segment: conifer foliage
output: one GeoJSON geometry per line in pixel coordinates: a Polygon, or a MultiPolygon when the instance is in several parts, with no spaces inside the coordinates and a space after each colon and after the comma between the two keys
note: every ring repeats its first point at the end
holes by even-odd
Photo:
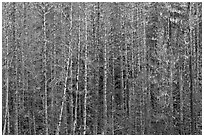
{"type": "Polygon", "coordinates": [[[148,3],[99,3],[80,3],[60,2],[55,3],[47,2],[17,2],[2,2],[2,135],[123,135],[202,135],[202,32],[202,3],[179,2],[165,3],[152,2],[148,3]]]}

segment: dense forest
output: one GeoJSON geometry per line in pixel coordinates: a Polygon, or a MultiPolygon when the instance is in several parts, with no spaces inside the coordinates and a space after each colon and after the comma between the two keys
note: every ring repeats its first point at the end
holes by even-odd
{"type": "Polygon", "coordinates": [[[42,2],[3,2],[2,7],[2,135],[95,135],[99,134],[106,135],[173,135],[202,134],[202,10],[202,3],[183,2],[161,3],[155,2],[135,3],[121,2],[105,3],[85,3],[81,2],[75,3],[64,2],[60,3],[42,2]]]}

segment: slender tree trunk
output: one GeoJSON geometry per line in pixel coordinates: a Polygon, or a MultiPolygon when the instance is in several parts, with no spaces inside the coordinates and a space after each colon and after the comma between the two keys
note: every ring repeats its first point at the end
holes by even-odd
{"type": "Polygon", "coordinates": [[[115,133],[114,134],[115,129],[114,126],[115,122],[114,117],[115,119],[114,115],[115,111],[115,103],[114,105],[115,100],[114,96],[115,90],[115,69],[114,71],[115,66],[115,62],[114,47],[113,49],[114,45],[112,45],[112,55],[113,53],[112,57],[113,55],[112,60],[113,64],[112,77],[112,87],[111,102],[111,106],[112,106],[111,110],[112,108],[111,113],[111,134],[114,135],[115,133]]]}
{"type": "MultiPolygon", "coordinates": [[[[170,82],[169,80],[170,84],[169,82],[170,86],[170,122],[169,127],[170,125],[170,131],[169,129],[170,134],[174,134],[174,130],[173,117],[173,108],[174,110],[173,105],[173,55],[171,55],[172,57],[171,56],[170,67],[170,82]]],[[[171,50],[170,53],[173,54],[172,51],[171,46],[169,50],[171,50]]]]}
{"type": "MultiPolygon", "coordinates": [[[[36,120],[35,116],[36,112],[35,114],[36,109],[35,111],[36,107],[35,108],[36,104],[35,106],[36,100],[36,99],[34,96],[32,104],[33,105],[32,108],[33,108],[32,115],[33,131],[33,133],[35,136],[37,132],[36,127],[36,120]]],[[[29,82],[28,81],[30,80],[27,79],[26,78],[25,83],[25,94],[28,94],[29,92],[29,82]]],[[[25,6],[24,15],[25,18],[27,18],[27,9],[26,11],[27,7],[26,6],[30,4],[28,2],[25,6]]],[[[25,45],[27,45],[28,44],[28,48],[30,48],[29,40],[27,38],[25,41],[25,45]]],[[[28,77],[28,75],[26,72],[25,77],[27,78],[28,77]]],[[[34,94],[36,94],[36,90],[34,90],[34,94]]],[[[26,25],[26,32],[28,28],[26,25]]],[[[26,34],[27,36],[30,34],[26,34]]],[[[24,102],[26,103],[25,100],[24,102]]],[[[25,22],[24,24],[26,24],[25,22]]]]}
{"type": "MultiPolygon", "coordinates": [[[[60,133],[60,129],[62,121],[62,118],[64,106],[66,100],[66,96],[67,82],[67,75],[66,75],[64,83],[63,95],[62,100],[62,104],[60,108],[59,120],[57,125],[56,128],[57,128],[55,132],[56,135],[59,135],[60,133]]],[[[65,39],[65,34],[66,32],[64,30],[65,24],[64,26],[63,15],[63,6],[61,2],[59,6],[60,8],[60,19],[61,31],[61,35],[63,39],[64,41],[65,39]]],[[[56,64],[56,53],[57,55],[56,48],[57,48],[54,42],[54,65],[56,64]]],[[[53,92],[55,91],[52,91],[51,109],[54,109],[54,94],[53,92]]],[[[66,74],[68,73],[68,69],[69,67],[68,62],[69,64],[69,58],[68,61],[67,61],[65,66],[67,71],[66,74]]],[[[57,74],[54,66],[54,77],[55,79],[57,76],[57,74]]],[[[65,51],[66,49],[64,44],[64,51],[63,55],[65,59],[66,58],[65,51]]],[[[53,117],[53,122],[54,122],[54,114],[55,113],[51,112],[53,117]]],[[[55,127],[54,124],[55,123],[51,123],[53,124],[53,131],[55,127]]],[[[52,87],[52,90],[54,90],[54,87],[52,87]]],[[[55,20],[55,15],[54,17],[54,22],[55,20]]],[[[55,33],[54,36],[55,38],[55,33]]],[[[53,132],[54,134],[54,131],[53,132]]]]}
{"type": "Polygon", "coordinates": [[[13,23],[13,40],[15,48],[15,71],[16,75],[15,80],[16,80],[15,87],[16,87],[15,92],[15,117],[14,130],[14,134],[17,135],[18,135],[19,130],[18,125],[19,124],[18,121],[18,99],[19,101],[18,97],[19,99],[18,95],[19,97],[18,88],[18,47],[16,41],[16,25],[15,27],[16,23],[16,4],[14,1],[13,6],[13,21],[12,19],[13,23]]]}
{"type": "Polygon", "coordinates": [[[85,3],[85,42],[86,40],[85,47],[85,85],[84,89],[85,93],[84,98],[84,111],[83,115],[84,113],[83,118],[84,122],[83,120],[84,128],[83,135],[87,134],[86,133],[86,124],[87,118],[86,120],[87,114],[87,109],[86,111],[87,107],[87,85],[88,87],[87,78],[87,45],[88,47],[87,43],[88,45],[87,39],[88,41],[87,37],[88,33],[87,35],[87,15],[86,11],[87,13],[86,9],[87,11],[86,5],[85,3]]]}
{"type": "MultiPolygon", "coordinates": [[[[124,70],[123,61],[123,47],[124,45],[120,43],[120,71],[121,83],[120,81],[121,85],[121,95],[122,93],[121,98],[122,96],[121,104],[122,102],[121,106],[123,113],[124,111],[124,101],[125,99],[124,92],[125,94],[124,89],[124,79],[123,75],[124,77],[123,68],[124,70]]],[[[123,26],[125,24],[123,20],[122,23],[123,21],[123,26]]],[[[125,35],[123,31],[122,34],[123,35],[125,35]]],[[[121,29],[122,31],[122,27],[121,25],[121,29]]]]}
{"type": "MultiPolygon", "coordinates": [[[[78,49],[77,54],[78,52],[78,56],[77,59],[78,57],[77,64],[77,77],[76,90],[75,105],[75,114],[74,125],[73,132],[75,135],[77,123],[77,115],[78,101],[78,97],[79,93],[78,95],[79,91],[79,79],[80,65],[79,63],[80,59],[80,45],[81,47],[80,38],[81,40],[80,36],[81,32],[80,27],[80,23],[77,25],[79,25],[78,28],[79,26],[78,31],[78,36],[79,34],[78,42],[78,46],[77,51],[78,49]]],[[[81,21],[81,18],[79,14],[79,21],[81,21]]]]}
{"type": "MultiPolygon", "coordinates": [[[[196,37],[197,35],[196,51],[195,50],[196,54],[196,71],[197,69],[196,78],[196,83],[195,81],[196,90],[195,94],[196,96],[201,95],[203,94],[202,91],[202,85],[201,87],[202,80],[201,79],[202,75],[202,71],[201,73],[202,69],[201,70],[202,66],[202,62],[201,64],[202,56],[202,41],[201,43],[202,39],[202,3],[197,3],[197,15],[198,19],[197,23],[196,27],[197,25],[197,30],[196,37]]],[[[196,120],[197,118],[196,125],[197,123],[196,128],[197,133],[195,134],[202,134],[202,112],[201,114],[202,110],[202,98],[201,98],[198,100],[199,104],[198,102],[199,108],[199,110],[197,110],[196,115],[197,113],[196,120]]],[[[196,99],[196,97],[195,96],[195,101],[196,99]]],[[[197,104],[196,105],[197,107],[197,104]]]]}
{"type": "MultiPolygon", "coordinates": [[[[96,104],[95,108],[94,121],[94,135],[97,135],[98,131],[98,114],[99,116],[98,111],[98,91],[99,87],[98,89],[99,85],[99,82],[98,84],[99,78],[98,80],[99,76],[98,77],[99,72],[98,67],[96,69],[96,73],[98,74],[95,74],[96,84],[95,88],[96,92],[95,90],[96,94],[95,92],[96,100],[95,98],[96,103],[95,106],[96,104]]],[[[95,55],[96,61],[98,61],[98,55],[96,52],[95,55]]],[[[97,53],[97,48],[95,50],[97,53]]],[[[96,44],[97,46],[99,45],[97,44],[96,44]]]]}
{"type": "MultiPolygon", "coordinates": [[[[196,61],[195,62],[196,66],[195,67],[196,73],[195,88],[195,94],[198,94],[199,86],[198,88],[199,78],[198,80],[199,74],[199,66],[198,68],[199,62],[198,61],[199,55],[198,51],[199,47],[199,38],[200,30],[199,32],[200,27],[199,29],[199,24],[200,20],[198,18],[198,22],[196,24],[196,29],[195,38],[196,36],[195,41],[195,55],[196,61]]],[[[197,17],[200,18],[198,17],[199,15],[199,3],[197,3],[196,12],[197,17]]]]}
{"type": "MultiPolygon", "coordinates": [[[[9,115],[9,100],[8,102],[9,98],[9,75],[8,68],[9,70],[8,63],[8,58],[7,60],[7,64],[6,68],[7,66],[6,70],[7,68],[6,77],[6,106],[5,119],[4,117],[5,123],[4,121],[3,135],[7,134],[6,133],[6,126],[10,124],[7,123],[9,123],[8,119],[9,115]]],[[[7,56],[8,54],[8,42],[7,44],[7,56]]]]}
{"type": "Polygon", "coordinates": [[[193,49],[193,36],[192,38],[193,26],[192,28],[193,21],[191,15],[192,8],[193,4],[192,6],[190,2],[189,5],[189,36],[190,40],[189,47],[190,61],[189,61],[190,77],[190,93],[191,91],[190,96],[190,103],[191,119],[191,134],[194,134],[195,130],[194,112],[194,108],[193,104],[194,100],[193,81],[193,64],[192,66],[193,62],[192,61],[193,57],[192,52],[193,52],[192,47],[193,49]]]}
{"type": "MultiPolygon", "coordinates": [[[[96,103],[95,109],[94,120],[94,135],[97,135],[98,129],[98,99],[97,99],[98,97],[99,83],[98,84],[99,80],[99,74],[98,76],[99,72],[99,67],[97,66],[95,71],[96,71],[94,75],[94,77],[96,81],[95,91],[96,95],[95,93],[96,101],[95,99],[96,103]]],[[[94,54],[96,62],[100,61],[98,59],[98,42],[99,44],[98,39],[98,35],[99,31],[98,30],[99,28],[97,23],[96,27],[96,32],[94,34],[94,44],[95,44],[94,48],[95,52],[94,54]]],[[[94,7],[94,11],[96,12],[95,8],[97,7],[94,7]]],[[[97,21],[98,24],[99,22],[97,21]]]]}
{"type": "MultiPolygon", "coordinates": [[[[93,17],[93,39],[94,53],[94,57],[97,62],[98,62],[97,53],[98,50],[97,49],[98,43],[96,37],[97,39],[97,25],[96,28],[94,23],[95,21],[93,17]]],[[[95,103],[94,109],[95,107],[94,117],[94,121],[93,134],[96,135],[97,135],[97,115],[98,117],[97,108],[97,103],[95,103]]],[[[96,67],[94,75],[94,79],[96,83],[94,90],[95,90],[95,97],[96,97],[99,95],[97,94],[98,90],[98,74],[97,76],[98,72],[98,68],[96,65],[95,69],[96,67]]],[[[93,14],[95,15],[93,15],[95,18],[96,6],[97,5],[94,5],[93,8],[93,14]]],[[[97,98],[95,101],[97,102],[97,98]]]]}
{"type": "MultiPolygon", "coordinates": [[[[115,114],[114,116],[115,112],[115,108],[116,110],[115,106],[115,102],[114,104],[115,100],[114,96],[115,90],[115,51],[114,44],[111,45],[112,55],[112,87],[111,102],[111,135],[114,135],[115,134],[114,130],[115,132],[115,114]]],[[[111,38],[112,42],[113,44],[113,38],[111,38]]],[[[113,33],[111,36],[113,37],[113,33]]]]}
{"type": "Polygon", "coordinates": [[[142,56],[139,51],[138,53],[136,52],[140,50],[140,46],[138,44],[137,46],[137,41],[134,39],[137,38],[139,34],[138,33],[139,24],[138,21],[134,19],[134,16],[138,19],[139,18],[138,11],[139,11],[138,7],[139,7],[137,2],[135,10],[136,15],[135,15],[134,15],[134,9],[133,11],[132,20],[133,24],[134,31],[133,29],[132,40],[132,48],[137,50],[131,50],[134,51],[132,57],[132,61],[133,59],[134,64],[132,68],[133,70],[132,74],[133,78],[133,88],[134,88],[132,92],[133,92],[132,95],[133,97],[131,105],[133,106],[133,110],[132,113],[134,121],[133,124],[134,131],[133,129],[133,134],[141,134],[144,128],[142,120],[143,116],[142,115],[142,109],[140,109],[143,103],[142,102],[142,93],[143,92],[139,91],[139,95],[135,88],[136,84],[136,79],[139,75],[138,76],[137,69],[139,73],[140,72],[141,72],[140,68],[140,64],[141,56],[142,56]],[[137,103],[136,100],[138,99],[139,99],[139,103],[138,106],[133,105],[137,103]],[[136,110],[139,110],[139,115],[137,118],[136,110]],[[139,124],[139,127],[140,131],[138,133],[138,129],[137,125],[139,124]],[[139,119],[139,123],[138,123],[137,119],[139,119]],[[136,25],[136,27],[134,27],[134,25],[136,25]],[[137,60],[136,62],[136,58],[137,56],[137,60]],[[135,24],[134,23],[135,21],[135,24]]]}
{"type": "Polygon", "coordinates": [[[167,38],[168,45],[168,49],[170,52],[169,57],[170,55],[170,78],[169,82],[170,90],[170,115],[169,128],[170,126],[169,130],[169,134],[174,134],[174,128],[173,113],[173,108],[174,110],[173,103],[173,62],[174,64],[173,59],[173,55],[171,41],[171,23],[170,18],[170,14],[169,12],[168,23],[168,40],[167,38]]]}
{"type": "MultiPolygon", "coordinates": [[[[35,110],[36,112],[35,108],[36,109],[35,105],[36,99],[34,98],[32,99],[31,108],[29,114],[29,130],[31,134],[32,136],[32,134],[36,135],[36,126],[35,115],[35,110]],[[31,133],[32,131],[33,129],[33,133],[31,133]]],[[[29,86],[26,85],[26,89],[29,89],[27,87],[29,86]]],[[[34,94],[36,94],[36,92],[34,89],[34,94]]]]}
{"type": "MultiPolygon", "coordinates": [[[[24,106],[24,97],[26,84],[24,83],[26,82],[25,79],[26,75],[25,77],[25,58],[23,50],[25,49],[23,49],[25,46],[25,40],[23,40],[21,48],[22,60],[22,73],[23,77],[22,75],[23,88],[22,93],[23,91],[22,100],[22,109],[24,110],[25,109],[24,106]]],[[[23,17],[22,21],[24,30],[23,33],[23,37],[25,37],[25,30],[27,26],[26,24],[26,20],[27,16],[26,17],[27,7],[26,9],[27,4],[25,3],[23,3],[23,17]]]]}
{"type": "MultiPolygon", "coordinates": [[[[70,55],[70,62],[71,60],[70,65],[70,75],[71,79],[70,84],[70,120],[71,130],[71,134],[73,134],[73,87],[72,89],[73,85],[72,81],[73,79],[72,64],[72,55],[73,57],[72,52],[71,50],[70,55]]],[[[73,18],[72,20],[72,13],[73,15],[72,8],[72,3],[69,4],[71,4],[70,7],[71,5],[70,9],[71,7],[70,12],[70,44],[72,50],[72,28],[73,30],[72,22],[73,18]]]]}
{"type": "Polygon", "coordinates": [[[11,134],[10,133],[10,114],[8,109],[8,114],[7,118],[8,116],[7,125],[8,132],[7,135],[11,134]]]}
{"type": "Polygon", "coordinates": [[[184,125],[183,120],[184,122],[183,117],[183,103],[184,105],[183,98],[183,78],[182,74],[183,76],[182,71],[183,71],[182,68],[182,64],[180,64],[179,73],[180,77],[179,81],[179,85],[180,89],[179,87],[180,91],[180,134],[182,135],[184,133],[183,130],[183,123],[184,125]]]}
{"type": "MultiPolygon", "coordinates": [[[[146,107],[145,109],[145,86],[146,82],[145,84],[145,79],[143,79],[142,86],[141,102],[141,111],[140,109],[141,113],[140,111],[141,115],[140,113],[141,117],[141,134],[144,135],[145,133],[145,124],[146,120],[145,111],[146,107]]],[[[139,61],[139,65],[141,68],[141,62],[142,60],[144,64],[146,56],[146,45],[144,42],[143,45],[144,43],[143,48],[143,56],[141,56],[141,60],[139,61]]],[[[138,15],[139,17],[137,18],[142,19],[142,10],[141,6],[140,8],[141,4],[137,5],[139,6],[138,11],[138,15]]],[[[146,70],[145,66],[142,66],[141,70],[143,74],[146,74],[146,70]]],[[[140,23],[138,23],[140,28],[142,29],[145,27],[140,23]]],[[[139,32],[137,33],[141,33],[140,32],[140,29],[138,29],[139,32]]],[[[141,39],[139,39],[141,43],[142,43],[141,39]]],[[[145,31],[143,30],[141,30],[141,31],[145,31]]]]}
{"type": "MultiPolygon", "coordinates": [[[[16,80],[16,86],[15,99],[15,133],[13,134],[18,135],[19,131],[18,124],[19,126],[19,122],[17,121],[19,121],[18,116],[19,116],[18,111],[18,97],[19,99],[18,95],[19,96],[18,89],[17,85],[18,87],[18,83],[16,80]]],[[[17,65],[16,67],[16,76],[18,72],[17,69],[17,65]]],[[[18,80],[18,78],[15,79],[18,80]]]]}
{"type": "MultiPolygon", "coordinates": [[[[127,12],[125,9],[125,14],[124,25],[125,29],[124,27],[124,34],[125,50],[125,64],[124,62],[125,66],[124,64],[125,68],[125,72],[124,85],[124,90],[123,103],[122,101],[125,115],[125,117],[130,118],[129,111],[130,111],[129,106],[130,97],[129,90],[129,85],[128,81],[129,77],[128,64],[128,49],[127,38],[128,40],[127,35],[128,37],[127,33],[128,35],[127,26],[127,20],[126,22],[127,15],[126,17],[127,12]]],[[[128,128],[128,132],[130,131],[130,127],[129,129],[130,125],[128,128]]],[[[131,123],[131,122],[128,118],[128,122],[131,123]]]]}
{"type": "MultiPolygon", "coordinates": [[[[62,121],[63,112],[66,101],[66,94],[67,88],[68,74],[69,68],[70,64],[69,66],[70,58],[69,56],[68,59],[66,69],[67,70],[64,84],[64,88],[63,95],[62,104],[60,110],[59,121],[57,126],[56,135],[59,135],[60,131],[60,129],[62,121]]],[[[69,48],[69,54],[70,52],[70,46],[69,48]]]]}
{"type": "MultiPolygon", "coordinates": [[[[135,120],[133,119],[134,117],[133,118],[134,112],[134,110],[132,110],[132,107],[134,103],[133,102],[135,97],[134,93],[135,95],[134,91],[135,93],[135,61],[134,57],[135,53],[134,47],[135,49],[134,42],[134,35],[135,29],[134,29],[133,29],[131,33],[131,59],[132,63],[131,61],[131,68],[132,76],[131,74],[132,79],[131,84],[132,87],[130,91],[128,103],[128,109],[127,107],[129,114],[128,113],[130,121],[132,124],[131,128],[132,127],[134,128],[135,126],[135,120]]],[[[134,28],[133,24],[134,24],[134,7],[131,14],[132,29],[133,28],[134,28]]],[[[131,130],[130,134],[134,134],[134,129],[132,129],[131,130]]],[[[137,130],[135,130],[135,134],[137,134],[137,130]]],[[[133,4],[132,6],[134,6],[133,4]]],[[[128,77],[127,78],[128,80],[128,77]]]]}
{"type": "MultiPolygon", "coordinates": [[[[144,60],[145,68],[144,72],[145,70],[144,74],[146,74],[145,79],[145,83],[146,101],[145,105],[146,103],[146,119],[145,121],[146,125],[145,123],[146,129],[146,133],[147,135],[150,134],[150,128],[151,126],[150,123],[151,125],[150,120],[150,109],[151,111],[150,104],[150,91],[148,85],[148,69],[146,63],[147,65],[148,59],[147,61],[148,57],[147,53],[148,47],[146,45],[146,17],[145,13],[144,9],[145,10],[143,6],[143,37],[144,51],[144,60]]],[[[144,6],[146,5],[142,5],[144,6]]]]}
{"type": "MultiPolygon", "coordinates": [[[[8,128],[8,132],[9,131],[10,126],[9,128],[10,123],[9,118],[9,60],[8,56],[9,52],[9,47],[8,38],[9,36],[7,31],[4,33],[7,35],[6,38],[6,56],[7,54],[6,63],[6,106],[5,119],[4,117],[5,123],[4,121],[3,135],[4,135],[6,134],[6,127],[8,128]]],[[[8,24],[6,20],[5,26],[5,28],[8,24]]],[[[10,133],[7,133],[7,135],[8,134],[10,133]]]]}
{"type": "MultiPolygon", "coordinates": [[[[96,73],[98,74],[95,74],[96,82],[96,106],[95,110],[96,109],[95,115],[94,118],[95,116],[94,125],[94,134],[97,135],[98,133],[98,124],[99,108],[98,110],[99,102],[99,66],[97,66],[96,73]]],[[[97,62],[99,62],[98,47],[99,49],[99,25],[100,21],[99,23],[100,15],[100,4],[99,2],[95,5],[97,5],[94,10],[98,12],[96,12],[97,14],[96,30],[95,37],[96,42],[95,51],[95,57],[97,62]]]]}
{"type": "MultiPolygon", "coordinates": [[[[51,94],[50,92],[51,96],[51,105],[50,120],[50,134],[53,135],[54,133],[54,129],[53,131],[54,127],[54,91],[55,89],[53,85],[51,88],[51,94]]],[[[51,68],[51,79],[55,79],[56,77],[56,43],[57,42],[53,41],[53,49],[52,58],[50,58],[54,61],[51,61],[51,66],[50,64],[51,68]]],[[[55,12],[53,16],[54,20],[53,18],[53,24],[57,25],[56,24],[56,21],[55,12]]],[[[56,34],[54,31],[54,41],[56,38],[56,34]]]]}
{"type": "MultiPolygon", "coordinates": [[[[25,54],[24,56],[25,53],[23,48],[26,47],[27,40],[24,40],[24,37],[26,37],[27,29],[27,9],[28,3],[23,3],[23,11],[22,15],[23,15],[22,21],[23,27],[24,28],[22,33],[23,37],[23,39],[21,47],[22,64],[22,80],[23,86],[22,93],[23,91],[22,100],[22,108],[20,108],[24,111],[25,111],[25,107],[24,106],[25,102],[24,100],[25,92],[28,91],[28,81],[26,80],[27,74],[25,74],[25,62],[24,62],[26,59],[25,54]]],[[[32,104],[30,107],[32,108],[28,111],[29,121],[28,119],[29,125],[29,133],[31,136],[32,132],[32,126],[33,128],[32,123],[33,123],[32,116],[32,114],[34,118],[35,117],[34,114],[35,109],[34,111],[35,98],[33,97],[31,97],[32,99],[31,105],[32,104]]],[[[34,132],[35,134],[35,129],[34,132]]],[[[35,90],[34,91],[35,93],[35,90]]]]}
{"type": "Polygon", "coordinates": [[[45,68],[44,76],[45,80],[44,91],[45,89],[44,94],[45,96],[44,97],[45,113],[45,132],[47,136],[49,134],[48,123],[48,112],[47,99],[48,95],[47,90],[47,73],[46,69],[47,65],[47,50],[46,46],[47,42],[46,37],[46,16],[44,12],[43,17],[43,23],[44,39],[44,48],[43,46],[44,52],[43,50],[44,58],[44,70],[45,68]]]}
{"type": "Polygon", "coordinates": [[[126,21],[125,24],[125,31],[124,29],[125,35],[124,34],[125,40],[125,78],[124,82],[125,80],[124,84],[125,82],[124,87],[124,92],[125,90],[124,97],[124,103],[123,101],[124,105],[124,111],[126,112],[127,116],[129,115],[129,111],[128,104],[129,96],[128,91],[129,93],[128,88],[128,79],[129,75],[128,68],[128,51],[127,41],[126,38],[127,40],[126,36],[127,32],[126,28],[127,30],[126,25],[126,21]]]}
{"type": "Polygon", "coordinates": [[[148,122],[150,117],[149,114],[149,107],[148,102],[149,104],[148,100],[149,102],[149,95],[148,91],[144,91],[147,90],[148,90],[146,86],[147,86],[147,78],[146,80],[147,76],[147,70],[146,66],[147,52],[146,42],[145,29],[145,15],[142,16],[144,16],[143,23],[143,36],[144,52],[144,65],[145,63],[144,70],[144,74],[146,75],[145,78],[144,83],[143,92],[147,92],[145,94],[145,101],[146,99],[145,104],[146,108],[145,109],[146,112],[144,113],[146,113],[145,118],[145,134],[147,134],[148,136],[149,132],[149,122],[148,122]]]}
{"type": "Polygon", "coordinates": [[[107,34],[106,29],[107,29],[105,25],[105,36],[104,51],[104,112],[103,116],[104,114],[103,120],[104,118],[104,126],[103,124],[104,128],[103,131],[106,136],[107,132],[107,64],[108,66],[107,61],[107,36],[106,32],[107,34]]]}

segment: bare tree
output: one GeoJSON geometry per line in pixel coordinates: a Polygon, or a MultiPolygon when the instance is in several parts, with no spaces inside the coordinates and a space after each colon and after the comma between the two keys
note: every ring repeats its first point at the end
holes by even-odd
{"type": "MultiPolygon", "coordinates": [[[[7,28],[7,31],[6,29],[2,31],[4,32],[3,33],[5,36],[5,43],[4,43],[6,46],[6,105],[4,117],[4,120],[3,133],[1,134],[5,135],[6,133],[6,129],[7,127],[7,131],[8,133],[6,134],[10,134],[10,123],[9,116],[10,118],[9,109],[9,55],[8,57],[9,51],[9,43],[8,38],[9,40],[9,35],[8,30],[9,30],[11,26],[8,23],[8,18],[5,18],[5,20],[3,20],[3,28],[7,28]]],[[[4,3],[3,6],[3,11],[7,10],[4,8],[8,8],[9,5],[6,3],[4,3]]]]}
{"type": "Polygon", "coordinates": [[[86,128],[87,124],[86,126],[87,116],[87,85],[88,87],[87,79],[88,75],[87,77],[87,66],[88,68],[87,63],[87,57],[88,59],[87,54],[88,43],[87,40],[88,40],[87,37],[88,33],[87,35],[87,6],[85,3],[85,20],[84,18],[85,24],[85,42],[86,40],[85,45],[85,83],[84,92],[85,90],[84,95],[85,93],[84,98],[84,112],[83,116],[84,128],[83,135],[87,134],[86,133],[86,128]]]}
{"type": "MultiPolygon", "coordinates": [[[[70,53],[70,75],[71,79],[69,89],[70,87],[70,118],[71,130],[71,134],[73,134],[73,81],[72,83],[73,79],[73,74],[72,70],[73,62],[72,60],[73,54],[72,55],[73,49],[70,53]]],[[[72,3],[70,3],[70,9],[71,7],[70,12],[70,46],[72,50],[72,33],[73,27],[72,23],[73,19],[72,14],[73,14],[72,7],[72,3]]]]}
{"type": "Polygon", "coordinates": [[[47,64],[47,48],[46,44],[47,44],[46,36],[47,38],[46,33],[46,28],[47,30],[46,26],[47,28],[46,23],[46,12],[45,10],[42,16],[43,16],[43,24],[44,40],[44,44],[43,48],[44,52],[43,50],[44,58],[44,62],[43,60],[44,64],[44,68],[45,70],[44,75],[45,79],[44,92],[44,96],[45,94],[44,99],[44,101],[45,105],[44,103],[45,107],[44,105],[45,109],[45,128],[46,130],[45,131],[47,136],[49,134],[48,123],[48,111],[47,100],[48,96],[47,89],[47,74],[46,70],[47,64]]]}
{"type": "Polygon", "coordinates": [[[189,55],[190,53],[189,61],[190,77],[190,102],[191,118],[191,134],[194,134],[195,132],[195,128],[194,113],[194,103],[193,105],[194,99],[193,83],[193,74],[194,76],[193,71],[193,45],[194,40],[193,37],[193,27],[192,12],[193,4],[189,3],[188,2],[189,10],[189,55]]]}
{"type": "Polygon", "coordinates": [[[104,39],[105,37],[104,48],[104,94],[103,92],[104,96],[104,112],[103,116],[104,114],[103,120],[104,118],[104,123],[103,123],[104,128],[103,130],[105,131],[103,131],[106,136],[107,132],[107,128],[106,130],[107,124],[107,68],[108,70],[107,65],[108,65],[107,62],[107,36],[106,32],[107,33],[106,31],[107,29],[105,25],[105,34],[104,39]]]}

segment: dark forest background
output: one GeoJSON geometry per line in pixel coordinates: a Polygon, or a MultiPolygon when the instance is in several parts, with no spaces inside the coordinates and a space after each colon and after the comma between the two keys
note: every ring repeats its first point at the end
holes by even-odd
{"type": "Polygon", "coordinates": [[[101,134],[118,135],[137,134],[141,135],[166,134],[184,135],[189,134],[202,134],[202,43],[202,3],[190,3],[186,2],[174,3],[52,3],[26,3],[3,2],[2,7],[2,134],[46,135],[73,134],[77,135],[86,134],[101,134]]]}

